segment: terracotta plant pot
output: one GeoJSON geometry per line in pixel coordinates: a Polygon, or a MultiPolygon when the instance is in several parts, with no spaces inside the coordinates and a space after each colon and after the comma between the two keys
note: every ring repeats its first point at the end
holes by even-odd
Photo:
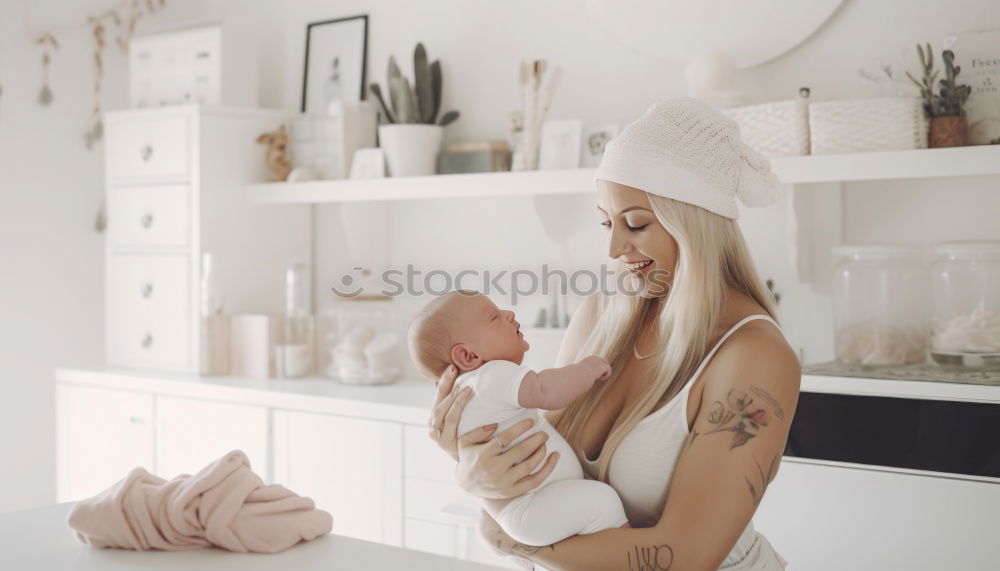
{"type": "Polygon", "coordinates": [[[930,122],[929,147],[934,148],[962,146],[968,145],[967,122],[965,116],[944,116],[932,118],[930,122]]]}

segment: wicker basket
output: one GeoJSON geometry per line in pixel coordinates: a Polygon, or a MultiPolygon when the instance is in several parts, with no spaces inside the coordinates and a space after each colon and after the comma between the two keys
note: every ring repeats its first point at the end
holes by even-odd
{"type": "Polygon", "coordinates": [[[790,100],[725,109],[723,112],[738,123],[743,141],[766,156],[774,157],[808,155],[810,151],[810,142],[807,99],[790,100]]]}
{"type": "Polygon", "coordinates": [[[811,136],[811,154],[827,154],[917,149],[928,147],[928,126],[920,100],[916,98],[871,98],[814,103],[809,106],[809,128],[811,136]]]}

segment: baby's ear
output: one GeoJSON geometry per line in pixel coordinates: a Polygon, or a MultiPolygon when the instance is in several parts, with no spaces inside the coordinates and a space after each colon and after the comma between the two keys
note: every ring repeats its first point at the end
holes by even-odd
{"type": "Polygon", "coordinates": [[[476,366],[476,360],[480,358],[465,343],[459,343],[451,348],[451,360],[459,370],[463,370],[474,369],[476,366]]]}

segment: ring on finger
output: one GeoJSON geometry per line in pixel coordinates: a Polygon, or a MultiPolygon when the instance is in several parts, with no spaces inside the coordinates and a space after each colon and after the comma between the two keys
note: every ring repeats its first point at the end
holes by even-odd
{"type": "Polygon", "coordinates": [[[433,432],[439,437],[442,435],[443,427],[442,425],[434,425],[432,428],[433,432]]]}

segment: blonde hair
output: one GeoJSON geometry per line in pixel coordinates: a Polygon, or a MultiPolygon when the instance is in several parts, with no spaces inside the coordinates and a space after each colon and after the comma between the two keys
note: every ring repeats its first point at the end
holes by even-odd
{"type": "Polygon", "coordinates": [[[451,349],[458,341],[453,334],[456,314],[448,308],[456,298],[479,296],[480,292],[469,290],[456,290],[444,294],[431,300],[411,319],[407,337],[409,351],[411,358],[421,373],[436,382],[452,362],[451,349]]]}
{"type": "MultiPolygon", "coordinates": [[[[608,469],[612,455],[627,434],[661,402],[665,403],[675,396],[694,372],[708,350],[712,334],[718,327],[727,285],[745,294],[759,304],[777,321],[770,294],[760,280],[737,222],[687,203],[647,193],[657,219],[678,244],[678,258],[672,281],[655,323],[663,350],[651,357],[654,373],[637,398],[622,411],[623,420],[608,436],[597,461],[599,480],[608,483],[608,469]]],[[[633,355],[633,350],[644,315],[659,300],[619,294],[611,296],[599,295],[597,321],[593,331],[575,356],[576,360],[591,354],[602,356],[610,363],[614,372],[608,382],[599,384],[554,415],[554,426],[576,450],[582,450],[581,432],[597,405],[613,385],[633,355]]]]}

